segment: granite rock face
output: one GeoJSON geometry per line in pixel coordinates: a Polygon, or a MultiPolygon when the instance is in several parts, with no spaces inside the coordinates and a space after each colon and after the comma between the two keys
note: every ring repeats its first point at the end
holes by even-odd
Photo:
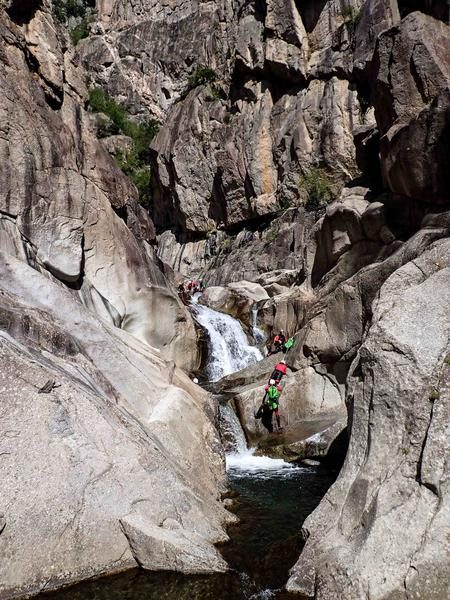
{"type": "Polygon", "coordinates": [[[227,568],[212,544],[227,538],[221,526],[228,518],[218,499],[224,484],[220,441],[214,425],[214,407],[209,396],[173,365],[169,366],[147,345],[126,332],[103,322],[81,305],[71,292],[19,260],[2,253],[0,263],[0,339],[2,404],[1,427],[5,434],[1,441],[2,509],[4,527],[0,537],[1,554],[9,559],[1,562],[0,595],[6,598],[54,588],[94,576],[142,565],[150,570],[175,569],[184,572],[217,572],[227,568]],[[185,557],[175,564],[170,553],[156,555],[140,541],[148,536],[162,540],[185,557]]]}
{"type": "MultiPolygon", "coordinates": [[[[304,526],[306,545],[287,587],[315,600],[370,600],[446,599],[447,558],[442,552],[448,532],[448,444],[449,234],[449,53],[448,3],[437,0],[210,1],[184,0],[100,0],[90,35],[74,49],[60,26],[53,22],[48,1],[28,3],[8,0],[0,25],[1,44],[0,229],[0,339],[6,395],[5,425],[6,507],[0,506],[0,540],[14,560],[1,565],[6,593],[29,592],[137,564],[154,570],[175,567],[183,572],[222,571],[225,566],[212,544],[225,538],[221,525],[228,519],[218,499],[223,483],[223,467],[211,401],[176,366],[192,371],[199,364],[192,318],[173,293],[174,278],[201,278],[210,287],[210,299],[249,324],[253,306],[258,306],[258,324],[269,335],[282,328],[296,340],[286,356],[289,369],[281,399],[282,414],[289,425],[348,409],[349,452],[339,478],[304,526]],[[95,140],[93,119],[86,110],[85,66],[89,71],[89,85],[101,85],[140,122],[154,116],[163,123],[151,147],[153,201],[150,216],[137,202],[137,191],[110,158],[131,143],[128,138],[95,140]],[[48,474],[34,504],[22,490],[47,468],[48,474]],[[21,479],[9,477],[25,447],[34,449],[21,479]],[[46,538],[50,552],[31,564],[39,540],[46,538]],[[36,509],[47,532],[30,528],[27,518],[36,509]],[[65,508],[61,518],[48,510],[55,495],[65,508]],[[56,554],[51,539],[59,535],[65,552],[56,554]],[[30,564],[29,579],[13,566],[30,564]],[[83,552],[75,552],[74,535],[82,538],[83,552]]],[[[278,354],[219,383],[233,402],[250,438],[262,438],[253,415],[278,354]]]]}
{"type": "Polygon", "coordinates": [[[319,599],[329,599],[342,595],[348,598],[362,598],[369,586],[371,598],[445,598],[448,593],[448,557],[442,555],[441,548],[449,532],[448,465],[448,442],[444,433],[448,417],[449,346],[450,324],[448,312],[450,272],[450,247],[448,239],[434,243],[419,257],[398,269],[385,281],[374,304],[372,325],[350,368],[348,401],[351,405],[350,445],[344,467],[337,481],[328,493],[327,498],[305,523],[304,530],[308,540],[302,556],[292,571],[288,589],[319,599]]]}
{"type": "Polygon", "coordinates": [[[162,271],[153,246],[154,231],[151,219],[138,203],[136,190],[95,138],[89,117],[82,107],[86,97],[85,76],[76,54],[63,37],[58,37],[49,11],[37,9],[29,23],[20,27],[3,14],[0,31],[3,49],[0,66],[3,93],[0,101],[4,134],[0,141],[1,162],[0,167],[0,230],[4,232],[2,248],[76,290],[83,302],[102,317],[135,335],[161,351],[163,356],[188,369],[194,369],[197,363],[196,336],[190,315],[177,299],[162,271]],[[153,318],[155,306],[164,306],[166,310],[157,327],[153,318]]]}
{"type": "Polygon", "coordinates": [[[13,0],[0,8],[0,115],[0,264],[1,446],[0,555],[0,597],[5,598],[31,595],[89,578],[143,565],[148,569],[176,569],[183,572],[218,572],[227,568],[213,544],[227,539],[223,525],[229,518],[219,499],[224,486],[224,464],[214,420],[216,405],[178,367],[190,370],[197,366],[196,332],[190,315],[174,293],[169,271],[156,256],[154,226],[148,214],[138,203],[136,190],[94,136],[91,118],[86,111],[86,75],[66,34],[52,16],[49,2],[23,3],[13,0]],[[151,539],[167,544],[171,551],[157,556],[146,544],[151,539]],[[182,553],[183,559],[174,564],[172,554],[182,553]]]}
{"type": "Polygon", "coordinates": [[[354,126],[373,122],[373,115],[362,110],[351,76],[353,65],[351,15],[364,3],[352,0],[346,8],[337,0],[319,4],[270,1],[266,2],[217,0],[205,4],[194,0],[172,3],[149,0],[131,4],[119,0],[98,4],[98,22],[92,29],[93,34],[80,45],[84,63],[89,66],[93,82],[101,85],[139,117],[151,114],[165,122],[153,143],[154,171],[152,216],[159,231],[173,227],[181,243],[184,234],[207,234],[218,226],[233,227],[271,215],[288,205],[301,203],[304,199],[300,177],[313,166],[320,167],[338,187],[358,172],[352,140],[354,126]],[[201,79],[202,68],[207,65],[210,71],[207,79],[201,79]]]}

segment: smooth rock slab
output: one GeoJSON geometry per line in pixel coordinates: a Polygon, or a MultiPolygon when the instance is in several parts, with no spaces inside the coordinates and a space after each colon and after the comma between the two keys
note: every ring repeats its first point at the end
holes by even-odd
{"type": "Polygon", "coordinates": [[[218,552],[213,555],[202,537],[192,532],[187,534],[181,529],[181,525],[176,520],[166,520],[160,528],[148,522],[144,517],[132,515],[124,518],[120,521],[123,531],[128,539],[133,556],[138,564],[143,568],[154,571],[161,571],[165,570],[178,571],[188,574],[204,574],[222,572],[227,570],[227,565],[218,552]],[[170,527],[165,526],[166,522],[170,527]]]}

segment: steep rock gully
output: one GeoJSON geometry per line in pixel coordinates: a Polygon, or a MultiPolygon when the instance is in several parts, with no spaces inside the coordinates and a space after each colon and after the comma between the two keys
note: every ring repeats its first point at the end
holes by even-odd
{"type": "MultiPolygon", "coordinates": [[[[185,600],[285,600],[300,597],[288,594],[283,588],[287,580],[289,570],[300,554],[303,543],[300,536],[300,529],[307,516],[312,512],[338,474],[323,468],[289,464],[279,459],[253,455],[253,450],[248,448],[243,430],[236,414],[228,404],[220,404],[219,409],[219,421],[225,450],[231,509],[239,518],[239,523],[229,528],[230,541],[220,549],[231,568],[228,574],[196,577],[172,573],[150,573],[137,569],[123,574],[90,581],[60,591],[39,595],[41,599],[66,600],[185,600]]],[[[210,384],[261,359],[262,355],[257,347],[251,346],[239,322],[231,317],[199,304],[194,300],[190,306],[195,319],[203,329],[207,338],[208,356],[204,376],[210,384]]],[[[255,338],[263,341],[259,330],[255,338]]]]}

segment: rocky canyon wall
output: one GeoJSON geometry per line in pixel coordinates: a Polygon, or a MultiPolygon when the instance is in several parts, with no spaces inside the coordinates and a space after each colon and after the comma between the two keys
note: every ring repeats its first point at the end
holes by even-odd
{"type": "MultiPolygon", "coordinates": [[[[447,306],[450,283],[448,253],[450,188],[448,177],[450,41],[448,2],[392,0],[290,2],[262,1],[157,3],[145,2],[127,9],[121,1],[98,5],[101,24],[81,47],[84,62],[97,62],[91,77],[127,104],[132,112],[148,111],[164,123],[152,146],[153,196],[151,211],[157,231],[159,256],[186,276],[201,277],[216,287],[245,280],[261,285],[270,298],[258,302],[260,319],[268,334],[282,326],[297,343],[287,357],[291,372],[288,379],[290,417],[320,405],[325,389],[328,401],[345,401],[349,416],[350,447],[340,477],[305,526],[306,547],[292,573],[287,588],[315,599],[374,599],[445,598],[448,561],[441,551],[448,528],[447,456],[449,323],[447,306]],[[203,33],[208,23],[209,35],[193,36],[188,27],[203,33]]],[[[214,297],[225,299],[222,309],[238,312],[247,326],[251,306],[237,298],[231,285],[214,297]]]]}
{"type": "MultiPolygon", "coordinates": [[[[448,3],[437,0],[180,0],[98,0],[89,36],[74,47],[52,15],[51,2],[8,0],[2,7],[0,64],[2,77],[0,161],[1,335],[6,439],[0,457],[7,473],[6,503],[0,507],[0,542],[17,564],[28,564],[41,538],[48,549],[29,578],[19,578],[3,563],[3,592],[37,590],[137,564],[166,569],[176,554],[185,572],[225,568],[211,544],[225,538],[220,524],[227,518],[218,499],[223,473],[211,402],[177,367],[192,371],[198,363],[193,322],[173,292],[173,270],[227,289],[220,292],[249,329],[252,305],[258,303],[259,323],[269,334],[282,327],[297,340],[289,354],[286,405],[294,418],[347,406],[350,447],[340,477],[304,526],[305,547],[287,587],[317,600],[398,600],[447,598],[448,559],[443,551],[449,520],[448,465],[449,250],[450,38],[448,3]],[[152,171],[150,215],[140,206],[137,191],[106,151],[118,141],[106,138],[98,142],[86,87],[103,87],[137,123],[156,118],[162,124],[149,152],[152,171]],[[226,285],[244,280],[258,285],[258,299],[250,302],[235,294],[250,284],[226,285]],[[34,501],[22,494],[45,468],[47,476],[34,501]],[[20,479],[11,476],[26,447],[31,457],[20,479]],[[67,508],[60,520],[47,508],[54,495],[67,508]],[[30,512],[44,518],[35,532],[27,525],[30,512]],[[77,534],[89,552],[77,554],[73,541],[77,534]],[[55,536],[65,548],[66,564],[56,551],[55,536]],[[179,423],[180,412],[190,425],[189,436],[179,423]],[[169,495],[160,486],[169,477],[169,495]]],[[[255,384],[240,374],[242,386],[255,384]]]]}
{"type": "Polygon", "coordinates": [[[188,573],[224,571],[226,565],[212,544],[227,539],[222,525],[231,517],[221,505],[220,494],[224,487],[224,468],[212,400],[179,367],[189,371],[197,366],[196,335],[192,319],[174,292],[171,272],[156,256],[154,226],[147,212],[137,203],[137,191],[96,138],[87,106],[86,74],[65,29],[55,18],[51,2],[10,0],[0,7],[0,333],[0,471],[2,483],[0,502],[0,598],[23,597],[89,578],[141,566],[153,570],[174,569],[188,573]]]}

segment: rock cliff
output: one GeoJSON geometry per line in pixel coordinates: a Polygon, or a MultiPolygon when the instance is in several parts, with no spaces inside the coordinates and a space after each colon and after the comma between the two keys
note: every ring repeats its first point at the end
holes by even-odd
{"type": "Polygon", "coordinates": [[[1,357],[0,466],[2,489],[0,504],[0,598],[21,597],[93,577],[142,565],[152,570],[173,569],[188,573],[224,571],[226,566],[213,544],[227,538],[222,525],[230,519],[219,499],[224,487],[224,468],[212,399],[192,382],[179,367],[189,371],[198,365],[195,328],[190,315],[173,291],[172,272],[156,258],[154,226],[147,212],[137,203],[137,191],[96,139],[91,117],[86,110],[86,74],[65,30],[54,17],[51,4],[45,0],[28,3],[12,0],[0,7],[0,117],[0,353],[1,357]]]}
{"type": "MultiPolygon", "coordinates": [[[[306,547],[291,575],[287,588],[315,599],[444,598],[448,561],[438,549],[448,531],[447,444],[443,436],[448,410],[446,394],[449,328],[447,311],[450,276],[448,258],[450,187],[448,183],[450,42],[448,3],[437,0],[295,1],[142,3],[126,9],[120,0],[99,6],[99,26],[81,48],[84,62],[96,61],[92,76],[136,112],[147,110],[164,122],[152,146],[153,194],[151,211],[157,231],[159,256],[184,275],[203,278],[211,286],[210,301],[248,325],[252,307],[258,307],[259,325],[269,334],[281,327],[297,339],[288,357],[285,410],[293,421],[328,407],[338,411],[345,400],[349,417],[350,447],[340,477],[305,526],[306,547]],[[258,300],[242,293],[249,281],[259,288],[258,300]],[[209,23],[209,35],[185,34],[189,24],[201,33],[209,23]]],[[[237,376],[235,401],[249,433],[256,434],[246,414],[260,396],[259,388],[270,367],[259,366],[237,376]]]]}
{"type": "MultiPolygon", "coordinates": [[[[292,422],[347,407],[349,448],[340,476],[303,528],[306,545],[287,583],[288,589],[315,600],[447,599],[448,558],[442,550],[449,532],[448,396],[450,253],[450,184],[447,165],[450,148],[450,38],[448,2],[440,0],[119,0],[98,0],[88,36],[74,48],[46,0],[7,0],[2,11],[0,63],[2,82],[0,234],[0,337],[5,395],[5,452],[0,454],[6,473],[14,473],[14,456],[27,450],[31,456],[21,479],[7,478],[7,502],[0,509],[0,541],[15,560],[29,565],[31,550],[48,526],[47,553],[29,577],[17,578],[5,563],[5,590],[32,591],[136,564],[165,569],[176,555],[186,573],[225,568],[211,544],[223,538],[222,523],[227,517],[217,500],[223,475],[211,401],[177,367],[192,371],[199,363],[193,321],[173,292],[174,273],[205,280],[210,302],[240,318],[249,331],[254,307],[267,336],[281,327],[297,341],[289,354],[285,409],[292,422]],[[98,142],[86,86],[103,88],[138,124],[156,118],[161,126],[145,157],[152,170],[149,214],[139,203],[138,192],[111,157],[130,148],[130,138],[114,135],[98,142]],[[12,502],[46,467],[49,471],[34,503],[29,497],[12,502]],[[44,516],[41,530],[31,532],[27,522],[31,510],[44,516]],[[58,519],[48,507],[54,497],[68,508],[58,519]],[[66,564],[52,548],[55,535],[66,546],[66,564]],[[77,534],[91,553],[78,555],[72,542],[77,534]],[[178,422],[179,414],[193,422],[188,436],[178,422]],[[161,487],[162,471],[171,482],[168,496],[161,487]]],[[[271,361],[235,376],[236,405],[245,424],[271,361]]]]}

